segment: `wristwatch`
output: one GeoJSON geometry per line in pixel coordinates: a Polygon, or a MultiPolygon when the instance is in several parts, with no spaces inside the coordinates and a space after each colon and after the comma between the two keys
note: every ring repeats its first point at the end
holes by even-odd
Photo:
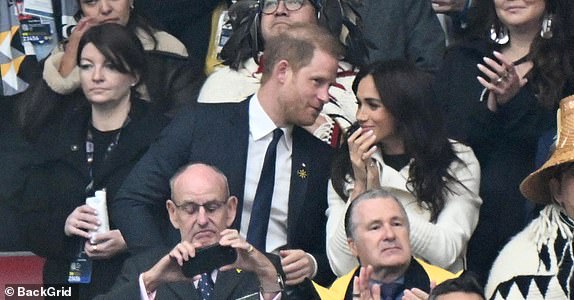
{"type": "Polygon", "coordinates": [[[265,293],[279,293],[283,291],[285,287],[283,278],[281,274],[279,273],[277,273],[277,277],[276,282],[278,286],[278,289],[274,290],[264,290],[263,286],[260,286],[260,291],[262,294],[265,293]]]}

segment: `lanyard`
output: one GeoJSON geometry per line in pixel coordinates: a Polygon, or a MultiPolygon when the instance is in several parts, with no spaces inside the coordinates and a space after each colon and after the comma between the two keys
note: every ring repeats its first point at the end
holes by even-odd
{"type": "MultiPolygon", "coordinates": [[[[93,189],[94,182],[93,171],[94,152],[94,148],[93,134],[91,128],[88,128],[86,139],[86,158],[89,170],[90,181],[85,190],[88,195],[93,189]]],[[[130,120],[129,116],[128,116],[119,131],[115,134],[110,143],[107,147],[104,156],[103,161],[105,161],[118,144],[122,130],[126,127],[130,120]]]]}

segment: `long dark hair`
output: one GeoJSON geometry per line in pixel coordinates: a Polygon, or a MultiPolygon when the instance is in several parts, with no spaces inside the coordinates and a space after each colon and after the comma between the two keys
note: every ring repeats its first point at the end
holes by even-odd
{"type": "MultiPolygon", "coordinates": [[[[439,104],[435,101],[431,86],[431,76],[408,62],[400,61],[378,62],[367,66],[358,73],[353,83],[353,90],[356,95],[359,82],[369,74],[373,77],[377,90],[385,107],[395,119],[396,134],[403,139],[406,153],[412,160],[407,181],[407,189],[416,196],[417,201],[422,207],[425,203],[429,208],[431,215],[431,221],[435,221],[445,205],[445,201],[450,190],[448,186],[449,182],[461,183],[448,172],[451,163],[460,159],[456,156],[451,143],[448,139],[444,123],[442,119],[439,104]]],[[[343,200],[347,198],[344,187],[349,181],[347,176],[353,177],[348,145],[345,139],[333,163],[332,172],[332,183],[335,190],[343,200]]]]}
{"type": "MultiPolygon", "coordinates": [[[[526,76],[532,86],[540,104],[544,107],[549,109],[556,108],[567,84],[571,84],[574,79],[574,41],[571,27],[574,23],[570,19],[573,13],[569,0],[545,0],[546,12],[553,15],[552,22],[553,37],[549,39],[544,39],[538,33],[531,44],[527,59],[533,62],[533,67],[526,76]]],[[[494,25],[497,29],[502,26],[496,14],[494,0],[483,0],[476,3],[469,13],[470,24],[467,39],[482,39],[490,41],[490,28],[494,25]]]]}

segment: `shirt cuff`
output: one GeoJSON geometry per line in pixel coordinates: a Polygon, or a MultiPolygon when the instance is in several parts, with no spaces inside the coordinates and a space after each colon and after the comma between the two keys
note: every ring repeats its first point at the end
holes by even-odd
{"type": "MultiPolygon", "coordinates": [[[[281,297],[282,293],[280,292],[276,293],[278,294],[271,300],[279,300],[283,297],[281,297]]],[[[259,298],[260,300],[264,300],[264,298],[262,294],[260,292],[259,295],[260,297],[259,298]]]]}
{"type": "Polygon", "coordinates": [[[140,296],[141,300],[154,300],[155,298],[156,292],[155,290],[148,293],[143,281],[143,274],[144,273],[140,274],[138,279],[140,291],[140,296]]]}
{"type": "Polygon", "coordinates": [[[314,269],[314,271],[310,279],[316,278],[314,277],[317,275],[318,269],[318,264],[315,258],[309,253],[305,253],[310,257],[311,257],[313,263],[314,269]]]}

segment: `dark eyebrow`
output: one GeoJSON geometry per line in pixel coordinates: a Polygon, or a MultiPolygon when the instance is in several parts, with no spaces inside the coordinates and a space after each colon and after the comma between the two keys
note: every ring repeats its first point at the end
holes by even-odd
{"type": "Polygon", "coordinates": [[[370,102],[375,102],[382,103],[382,99],[378,98],[374,98],[370,97],[368,98],[364,98],[363,101],[370,102]]]}

